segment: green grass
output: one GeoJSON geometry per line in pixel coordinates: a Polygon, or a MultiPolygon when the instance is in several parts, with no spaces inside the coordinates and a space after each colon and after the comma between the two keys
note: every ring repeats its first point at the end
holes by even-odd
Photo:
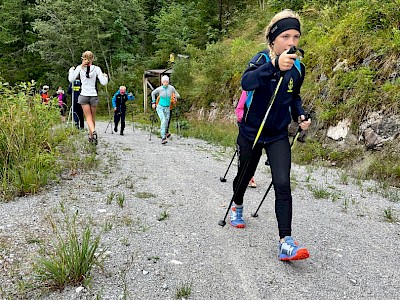
{"type": "Polygon", "coordinates": [[[108,196],[107,194],[106,203],[108,205],[110,205],[114,199],[116,195],[115,192],[112,191],[108,196]]]}
{"type": "Polygon", "coordinates": [[[158,216],[157,220],[159,221],[163,221],[168,219],[169,217],[169,212],[168,214],[167,210],[165,210],[158,216]]]}
{"type": "Polygon", "coordinates": [[[116,201],[120,208],[123,208],[124,207],[125,199],[125,194],[123,192],[119,192],[116,196],[116,201]]]}
{"type": "Polygon", "coordinates": [[[191,295],[192,291],[192,284],[188,283],[186,283],[181,286],[177,288],[175,296],[175,299],[186,299],[191,295]]]}
{"type": "Polygon", "coordinates": [[[77,229],[81,227],[77,223],[77,213],[71,218],[67,216],[64,221],[64,228],[60,228],[53,219],[50,218],[55,237],[51,247],[44,249],[46,256],[38,258],[34,268],[35,280],[39,288],[46,288],[52,290],[56,289],[61,290],[68,285],[76,286],[81,285],[88,286],[92,278],[91,272],[94,266],[102,266],[102,256],[97,253],[100,242],[100,236],[94,236],[90,226],[86,225],[81,233],[77,229]]]}
{"type": "Polygon", "coordinates": [[[322,187],[318,186],[319,187],[311,187],[310,189],[313,194],[313,196],[317,199],[326,199],[330,197],[331,195],[331,193],[327,190],[322,187]]]}
{"type": "Polygon", "coordinates": [[[155,198],[158,196],[154,194],[149,192],[137,192],[136,194],[135,192],[135,197],[142,199],[155,198]]]}
{"type": "Polygon", "coordinates": [[[394,214],[394,211],[392,207],[387,207],[389,208],[384,209],[384,219],[388,222],[393,223],[391,222],[396,222],[397,220],[397,219],[394,214]]]}
{"type": "Polygon", "coordinates": [[[70,170],[71,174],[76,173],[79,169],[92,168],[98,163],[93,150],[85,146],[83,142],[83,135],[75,128],[61,124],[58,107],[54,100],[50,106],[42,105],[38,95],[32,95],[30,91],[35,86],[31,83],[12,87],[7,84],[0,82],[0,166],[2,170],[0,174],[0,200],[7,201],[11,200],[16,196],[36,193],[44,186],[50,182],[59,180],[60,173],[64,170],[70,170]]]}

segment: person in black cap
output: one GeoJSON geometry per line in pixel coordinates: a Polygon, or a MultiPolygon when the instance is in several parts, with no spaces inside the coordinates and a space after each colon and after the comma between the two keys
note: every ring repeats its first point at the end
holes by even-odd
{"type": "Polygon", "coordinates": [[[78,99],[81,91],[81,83],[80,79],[76,79],[73,83],[70,83],[67,93],[70,95],[73,101],[73,117],[75,125],[78,129],[84,129],[84,116],[81,104],[78,103],[78,99]]]}
{"type": "Polygon", "coordinates": [[[298,60],[297,53],[289,54],[288,50],[293,46],[297,47],[301,36],[300,20],[298,14],[290,10],[284,10],[275,15],[266,29],[266,36],[268,49],[258,53],[252,58],[242,77],[241,83],[243,90],[250,92],[251,97],[247,97],[237,139],[237,147],[239,159],[239,169],[233,184],[234,197],[230,213],[230,224],[237,228],[244,228],[246,224],[243,218],[243,199],[248,182],[254,174],[262,154],[262,150],[265,149],[270,165],[275,195],[275,212],[278,224],[279,234],[279,260],[294,260],[305,259],[309,257],[309,251],[292,239],[292,199],[290,183],[291,151],[288,134],[288,126],[292,119],[299,122],[300,127],[305,130],[309,127],[311,120],[306,120],[300,94],[300,89],[304,80],[305,66],[298,60]]]}

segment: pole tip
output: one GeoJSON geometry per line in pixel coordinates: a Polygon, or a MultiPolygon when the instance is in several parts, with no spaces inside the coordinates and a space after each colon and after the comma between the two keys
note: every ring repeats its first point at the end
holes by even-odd
{"type": "Polygon", "coordinates": [[[226,182],[227,181],[226,178],[220,177],[220,181],[222,182],[226,182]]]}
{"type": "Polygon", "coordinates": [[[258,217],[258,214],[256,213],[252,213],[251,216],[254,217],[258,217]]]}
{"type": "Polygon", "coordinates": [[[218,225],[222,226],[223,228],[226,224],[226,221],[222,220],[221,219],[218,223],[218,225]]]}

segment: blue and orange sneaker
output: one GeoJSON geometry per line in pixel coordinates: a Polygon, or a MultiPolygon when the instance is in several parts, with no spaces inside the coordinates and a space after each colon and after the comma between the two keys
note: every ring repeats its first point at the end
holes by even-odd
{"type": "Polygon", "coordinates": [[[238,228],[245,228],[246,225],[244,220],[243,219],[243,206],[241,207],[237,207],[233,204],[232,203],[230,214],[230,218],[229,222],[231,226],[238,228]]]}
{"type": "Polygon", "coordinates": [[[296,242],[295,242],[291,236],[285,236],[284,238],[284,242],[279,242],[279,254],[278,258],[282,261],[297,260],[307,259],[309,257],[309,253],[307,249],[303,246],[300,245],[296,242]]]}

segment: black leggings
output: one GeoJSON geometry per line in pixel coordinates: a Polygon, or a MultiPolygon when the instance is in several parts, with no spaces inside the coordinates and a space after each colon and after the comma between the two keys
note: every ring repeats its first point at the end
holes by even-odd
{"type": "Polygon", "coordinates": [[[239,161],[239,165],[238,172],[233,182],[233,192],[238,188],[234,202],[238,205],[243,205],[243,198],[249,181],[254,175],[262,153],[262,149],[265,149],[270,165],[272,176],[272,180],[275,193],[275,212],[278,224],[279,234],[281,238],[291,235],[292,207],[292,200],[290,184],[291,152],[289,140],[288,138],[281,139],[268,144],[258,144],[252,149],[252,142],[247,140],[240,134],[237,139],[237,146],[239,161]],[[248,165],[239,186],[238,187],[239,179],[248,162],[248,165]]]}
{"type": "Polygon", "coordinates": [[[84,115],[83,110],[81,106],[82,105],[78,103],[78,97],[76,97],[74,104],[73,110],[74,120],[76,127],[82,129],[84,128],[84,115]]]}
{"type": "Polygon", "coordinates": [[[118,124],[121,119],[121,127],[120,132],[123,133],[125,126],[125,115],[126,111],[124,110],[121,111],[117,110],[114,113],[114,119],[115,127],[118,127],[118,124]]]}

